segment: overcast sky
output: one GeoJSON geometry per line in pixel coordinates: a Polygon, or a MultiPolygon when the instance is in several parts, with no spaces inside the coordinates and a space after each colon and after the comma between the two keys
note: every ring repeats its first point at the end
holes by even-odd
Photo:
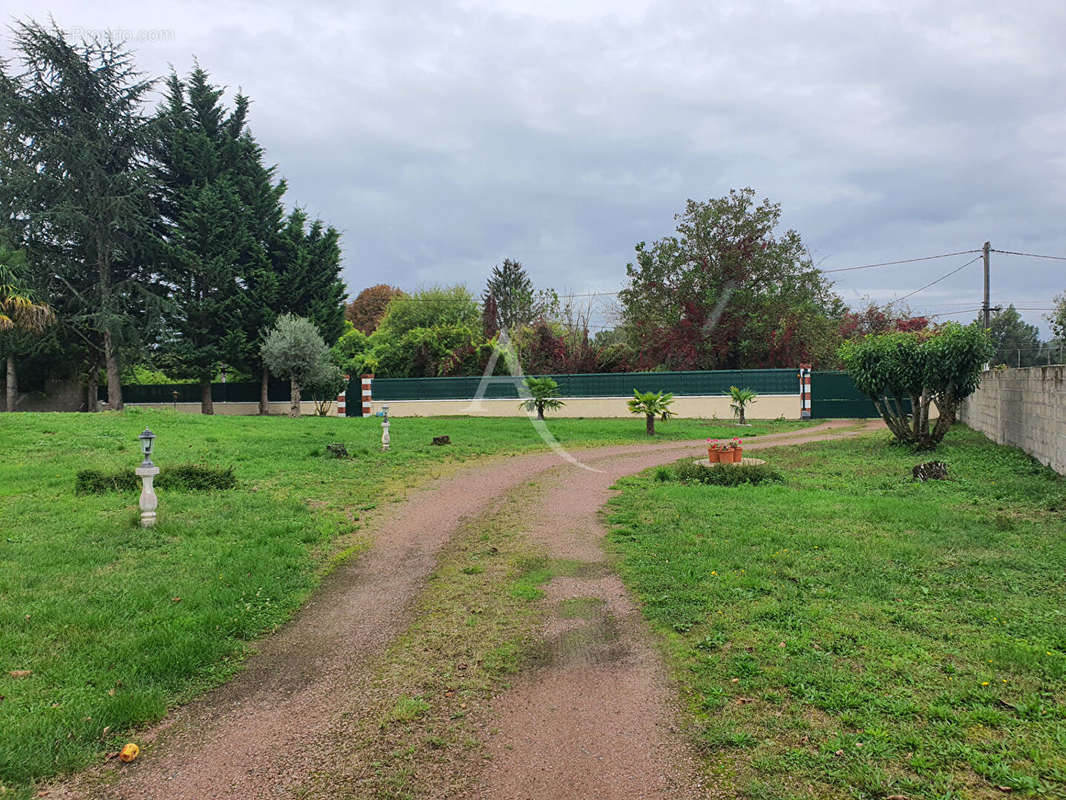
{"type": "MultiPolygon", "coordinates": [[[[1066,256],[1066,8],[1061,0],[1017,2],[930,2],[658,3],[615,0],[472,0],[455,4],[410,2],[158,3],[15,0],[9,19],[52,15],[62,29],[126,37],[145,73],[188,72],[195,56],[215,81],[252,97],[251,129],[289,184],[288,200],[341,229],[349,293],[383,281],[406,289],[463,282],[478,294],[492,265],[509,256],[523,262],[537,286],[581,293],[620,289],[636,242],[668,235],[686,198],[707,199],[746,185],[783,206],[785,226],[797,229],[823,269],[973,249],[990,239],[994,248],[1066,256]]],[[[1066,287],[1066,262],[992,254],[992,302],[1044,308],[1066,287]]],[[[850,304],[903,296],[969,260],[965,257],[840,273],[835,288],[850,304]]],[[[960,311],[981,305],[980,261],[908,300],[914,312],[960,311]]],[[[1046,334],[1043,311],[1022,312],[1046,334]]]]}

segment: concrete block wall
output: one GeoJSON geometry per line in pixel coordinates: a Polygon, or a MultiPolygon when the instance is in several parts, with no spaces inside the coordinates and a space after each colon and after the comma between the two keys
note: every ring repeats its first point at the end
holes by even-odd
{"type": "Polygon", "coordinates": [[[1062,474],[1066,474],[1066,366],[1059,365],[1016,369],[993,370],[983,373],[979,390],[962,404],[959,417],[968,426],[983,433],[996,443],[1018,446],[1039,461],[1062,474]]]}

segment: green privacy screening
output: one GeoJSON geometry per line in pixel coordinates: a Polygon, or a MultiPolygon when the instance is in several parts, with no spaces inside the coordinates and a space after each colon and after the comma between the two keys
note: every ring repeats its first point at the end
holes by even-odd
{"type": "MultiPolygon", "coordinates": [[[[199,384],[159,384],[155,385],[124,385],[122,389],[124,402],[137,404],[144,403],[199,403],[201,399],[201,390],[199,384]]],[[[228,402],[259,402],[260,396],[261,384],[257,382],[250,383],[220,383],[212,384],[212,400],[217,403],[228,402]]],[[[271,381],[268,390],[268,397],[271,402],[289,401],[290,387],[289,382],[271,381]]],[[[104,402],[107,398],[106,386],[101,385],[99,391],[99,399],[104,402]]]]}
{"type": "Polygon", "coordinates": [[[813,371],[811,378],[812,418],[875,418],[879,415],[872,401],[856,388],[851,378],[846,372],[828,371],[813,371]]]}
{"type": "MultiPolygon", "coordinates": [[[[704,396],[726,394],[731,386],[751,389],[763,395],[779,394],[794,395],[799,393],[798,369],[761,369],[751,370],[578,374],[549,375],[558,383],[562,397],[630,397],[634,390],[669,392],[679,396],[690,395],[704,396]]],[[[373,401],[472,399],[482,381],[482,377],[447,377],[443,378],[375,378],[372,385],[373,401]]],[[[487,399],[515,399],[519,397],[514,379],[509,377],[494,377],[489,380],[482,396],[487,399]]],[[[358,377],[354,377],[349,386],[349,397],[358,397],[360,389],[358,377]]]]}

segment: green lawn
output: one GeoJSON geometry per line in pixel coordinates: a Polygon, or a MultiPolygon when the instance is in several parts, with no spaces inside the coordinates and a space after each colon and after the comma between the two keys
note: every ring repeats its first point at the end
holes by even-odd
{"type": "MultiPolygon", "coordinates": [[[[233,674],[253,638],[288,619],[332,563],[363,548],[360,516],[404,493],[406,488],[470,458],[544,448],[527,419],[394,419],[391,453],[381,454],[379,419],[213,417],[131,409],[121,414],[0,414],[0,784],[26,796],[34,780],[79,767],[123,742],[130,728],[159,718],[167,709],[233,674]],[[113,470],[135,466],[140,461],[137,436],[146,425],[156,433],[156,464],[193,462],[235,468],[239,487],[223,493],[161,493],[160,524],[149,532],[137,527],[136,493],[74,496],[75,474],[85,468],[113,470]],[[331,442],[344,442],[353,458],[347,462],[325,457],[324,446],[331,442]],[[449,434],[452,446],[431,447],[432,436],[449,434]]],[[[548,426],[565,446],[646,441],[643,418],[627,420],[549,420],[548,426]]],[[[735,436],[730,423],[673,420],[659,424],[657,440],[735,436]]],[[[802,422],[770,422],[743,429],[743,436],[802,427],[802,422]]]]}
{"type": "Polygon", "coordinates": [[[613,502],[611,538],[620,570],[658,633],[681,688],[686,712],[708,776],[723,795],[750,798],[980,798],[1005,795],[1066,797],[1066,481],[1014,449],[995,446],[979,435],[957,426],[934,456],[948,463],[951,481],[913,483],[909,468],[925,458],[888,444],[886,435],[760,452],[784,476],[786,483],[732,488],[678,484],[659,471],[621,481],[624,492],[613,502]]]}

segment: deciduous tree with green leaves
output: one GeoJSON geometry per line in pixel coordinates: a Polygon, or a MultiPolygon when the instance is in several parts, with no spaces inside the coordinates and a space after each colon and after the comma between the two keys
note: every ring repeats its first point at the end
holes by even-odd
{"type": "Polygon", "coordinates": [[[701,369],[793,366],[802,362],[824,363],[833,360],[839,340],[839,321],[847,310],[822,273],[814,267],[799,234],[793,230],[778,231],[782,207],[765,199],[757,203],[754,190],[747,188],[705,201],[689,200],[677,218],[676,233],[648,245],[642,242],[636,246],[636,262],[627,266],[628,285],[620,293],[624,321],[642,368],[701,369]]]}
{"type": "Polygon", "coordinates": [[[1038,328],[1025,322],[1012,304],[1005,309],[995,312],[990,320],[989,335],[994,351],[990,361],[994,364],[1004,364],[1014,367],[1025,367],[1038,363],[1041,352],[1041,345],[1038,328]]]}
{"type": "Polygon", "coordinates": [[[669,407],[674,399],[672,393],[654,392],[646,392],[642,393],[634,388],[634,397],[628,401],[628,408],[632,414],[644,414],[646,421],[646,432],[649,437],[655,435],[655,418],[659,417],[664,421],[674,414],[669,407]]]}
{"type": "Polygon", "coordinates": [[[869,396],[897,441],[922,449],[935,449],[955,420],[959,403],[975,391],[979,384],[981,369],[993,353],[993,347],[986,331],[975,324],[948,323],[932,332],[900,332],[866,336],[862,339],[844,343],[839,354],[858,389],[869,396]],[[935,405],[940,416],[930,429],[930,405],[935,405]]]}
{"type": "Polygon", "coordinates": [[[1051,324],[1052,330],[1056,338],[1060,340],[1066,340],[1066,291],[1055,298],[1056,307],[1054,311],[1046,317],[1051,324]]]}
{"type": "Polygon", "coordinates": [[[538,419],[543,420],[545,409],[554,410],[562,407],[566,404],[560,399],[559,386],[555,380],[549,377],[527,377],[524,382],[531,396],[523,401],[521,407],[528,412],[536,410],[538,419]]]}

